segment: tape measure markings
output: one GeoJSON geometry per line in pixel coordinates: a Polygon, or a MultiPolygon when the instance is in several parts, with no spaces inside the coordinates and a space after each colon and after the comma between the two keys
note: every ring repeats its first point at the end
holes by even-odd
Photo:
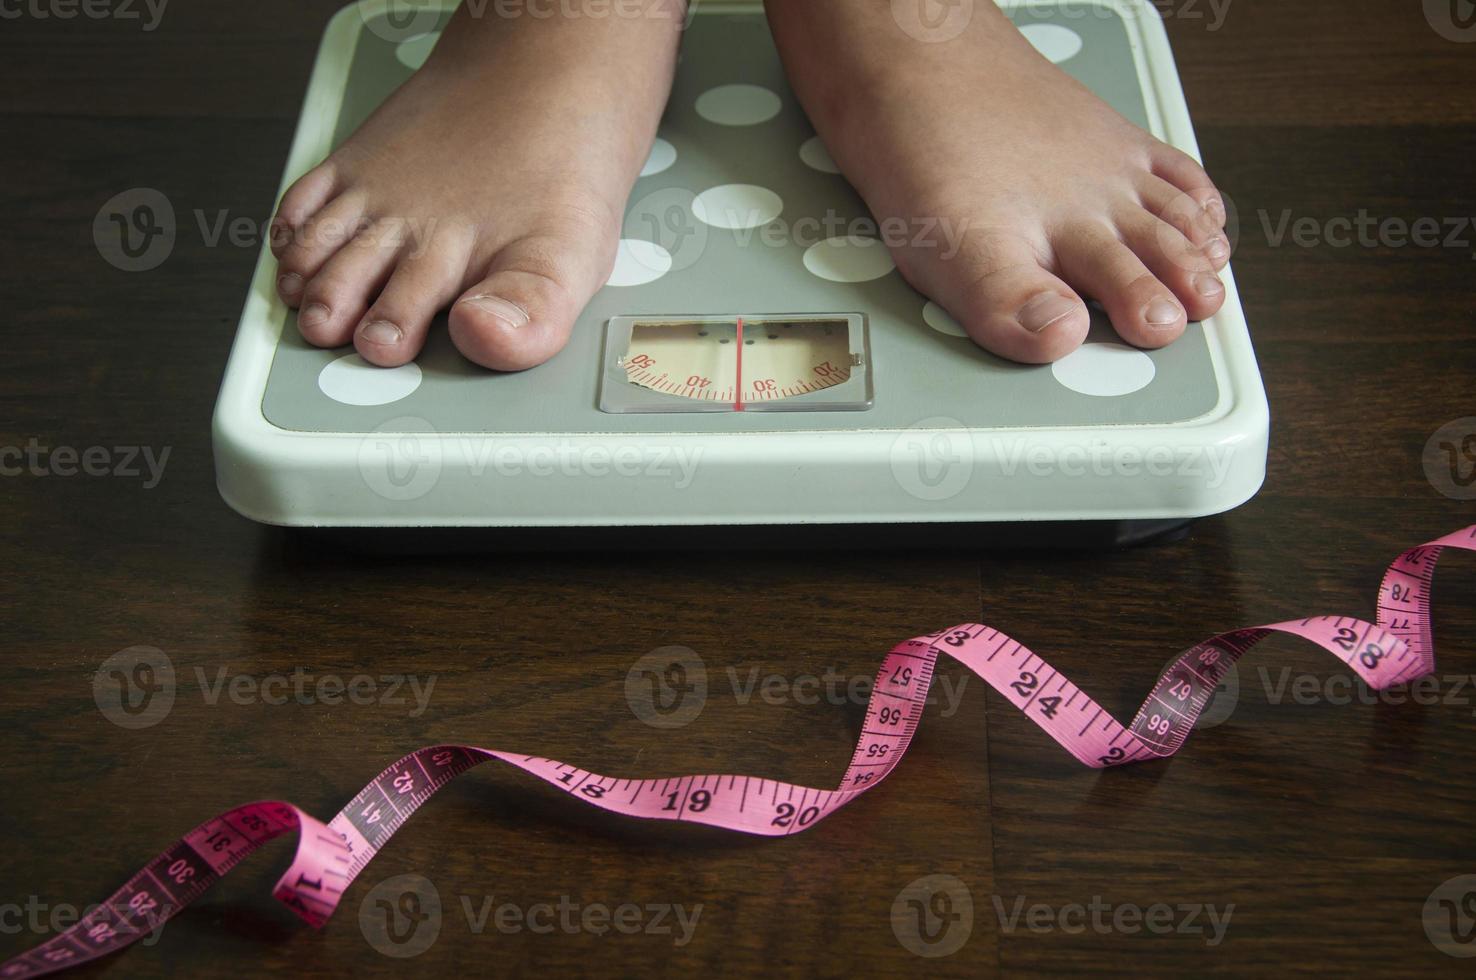
{"type": "Polygon", "coordinates": [[[906,641],[887,654],[877,672],[856,746],[839,785],[830,791],[742,775],[697,775],[633,780],[604,776],[556,760],[464,745],[439,745],[418,749],[381,771],[327,825],[284,801],[262,801],[233,808],[198,825],[67,930],[0,965],[0,980],[22,980],[85,963],[121,949],[159,927],[264,843],[296,830],[299,847],[272,893],[313,927],[320,927],[335,910],[344,891],[411,816],[455,777],[493,758],[515,767],[590,805],[633,817],[698,823],[765,836],[787,836],[809,828],[884,780],[906,752],[925,708],[937,658],[946,655],[974,672],[1087,767],[1102,768],[1169,756],[1182,746],[1219,683],[1243,655],[1273,632],[1299,636],[1332,652],[1372,688],[1382,690],[1434,670],[1429,600],[1435,567],[1443,547],[1476,550],[1476,525],[1405,552],[1390,565],[1381,582],[1376,625],[1355,618],[1326,616],[1229,631],[1189,647],[1164,670],[1128,726],[1124,726],[1058,671],[1013,638],[984,625],[966,624],[906,641]]]}

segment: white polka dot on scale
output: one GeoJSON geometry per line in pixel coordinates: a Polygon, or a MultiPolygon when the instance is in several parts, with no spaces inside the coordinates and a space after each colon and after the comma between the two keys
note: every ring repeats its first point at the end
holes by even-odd
{"type": "Polygon", "coordinates": [[[402,42],[396,47],[396,58],[407,67],[413,70],[417,70],[423,66],[440,37],[440,32],[432,32],[417,35],[402,42]]]}
{"type": "Polygon", "coordinates": [[[1053,364],[1051,370],[1056,380],[1065,387],[1085,395],[1104,397],[1122,396],[1142,390],[1154,380],[1156,367],[1152,359],[1143,351],[1122,344],[1106,342],[1085,343],[1075,351],[1053,364]]]}
{"type": "Polygon", "coordinates": [[[846,236],[826,240],[813,245],[805,252],[803,260],[808,271],[820,278],[839,283],[859,283],[881,278],[895,269],[895,263],[885,245],[877,239],[857,236],[846,236]]]}
{"type": "Polygon", "coordinates": [[[626,287],[644,285],[659,279],[672,269],[673,257],[667,250],[658,244],[638,239],[622,239],[619,243],[615,264],[607,283],[611,287],[626,287]]]}
{"type": "Polygon", "coordinates": [[[841,172],[828,150],[818,136],[806,141],[801,147],[799,153],[800,159],[809,167],[820,172],[830,174],[840,174],[841,172]]]}
{"type": "Polygon", "coordinates": [[[358,354],[349,354],[332,361],[318,375],[318,386],[326,396],[343,404],[355,406],[379,406],[402,400],[415,392],[420,386],[423,376],[420,367],[413,362],[394,368],[381,368],[364,361],[358,354]]]}
{"type": "Polygon", "coordinates": [[[1054,63],[1062,63],[1076,56],[1084,48],[1084,42],[1078,33],[1069,28],[1055,24],[1037,23],[1023,26],[1019,30],[1039,52],[1054,63]]]}
{"type": "Polygon", "coordinates": [[[967,331],[947,311],[935,303],[930,301],[925,306],[923,312],[923,320],[929,327],[942,334],[954,337],[967,337],[967,331]]]}
{"type": "Polygon", "coordinates": [[[698,219],[711,227],[734,230],[758,228],[771,222],[781,214],[784,206],[781,198],[772,191],[755,185],[731,184],[712,188],[696,196],[692,203],[692,212],[698,219]]]}
{"type": "Polygon", "coordinates": [[[696,109],[699,115],[710,122],[727,126],[749,126],[761,124],[777,116],[783,107],[779,96],[769,89],[749,84],[730,84],[714,88],[702,94],[696,101],[696,109]]]}
{"type": "Polygon", "coordinates": [[[640,173],[641,178],[658,174],[668,169],[676,162],[678,154],[674,146],[668,141],[658,137],[653,144],[647,160],[640,173]]]}

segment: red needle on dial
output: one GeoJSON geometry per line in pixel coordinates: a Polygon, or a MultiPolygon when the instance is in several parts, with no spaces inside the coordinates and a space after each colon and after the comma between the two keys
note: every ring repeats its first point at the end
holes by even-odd
{"type": "Polygon", "coordinates": [[[736,343],[737,347],[736,362],[735,401],[734,405],[735,411],[744,411],[743,394],[742,359],[744,342],[743,337],[743,320],[740,316],[736,322],[736,343]]]}

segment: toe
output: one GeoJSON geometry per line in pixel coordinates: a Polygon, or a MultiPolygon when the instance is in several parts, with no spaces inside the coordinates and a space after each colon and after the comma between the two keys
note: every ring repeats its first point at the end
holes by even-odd
{"type": "Polygon", "coordinates": [[[1195,159],[1182,151],[1163,143],[1157,143],[1152,150],[1152,173],[1185,192],[1208,192],[1209,196],[1218,199],[1218,193],[1213,182],[1201,164],[1195,159]]]}
{"type": "Polygon", "coordinates": [[[373,295],[382,287],[400,250],[395,230],[385,223],[376,223],[333,254],[302,290],[298,319],[299,330],[307,341],[319,347],[338,347],[347,343],[373,295]]]}
{"type": "Polygon", "coordinates": [[[1190,319],[1201,320],[1215,313],[1225,300],[1225,288],[1208,256],[1175,227],[1144,211],[1137,211],[1119,220],[1118,224],[1123,242],[1131,249],[1160,282],[1171,290],[1184,308],[1190,319]]]}
{"type": "Polygon", "coordinates": [[[1022,363],[1048,363],[1064,356],[1081,345],[1089,327],[1090,315],[1082,301],[1067,284],[1044,268],[1035,250],[1024,240],[1007,234],[969,237],[954,256],[928,264],[917,277],[919,288],[949,310],[976,343],[993,353],[1022,363]]]}
{"type": "Polygon", "coordinates": [[[449,320],[450,335],[457,348],[471,361],[495,370],[512,371],[523,370],[545,362],[563,348],[582,309],[606,277],[613,258],[603,263],[604,273],[598,272],[602,265],[589,254],[589,245],[546,238],[525,238],[505,247],[494,259],[487,277],[466,291],[451,309],[449,320]]]}
{"type": "Polygon", "coordinates": [[[337,181],[334,170],[328,163],[313,169],[294,183],[284,195],[272,222],[270,238],[273,254],[279,258],[309,218],[323,208],[334,195],[337,181]]]}
{"type": "Polygon", "coordinates": [[[307,284],[341,248],[363,230],[364,213],[362,199],[355,194],[346,194],[335,199],[306,221],[283,249],[279,259],[278,293],[289,306],[298,307],[307,284]]]}
{"type": "Polygon", "coordinates": [[[398,366],[413,360],[421,351],[435,315],[455,298],[463,284],[471,250],[470,242],[462,240],[438,239],[435,245],[408,253],[395,269],[383,291],[360,320],[353,336],[356,349],[366,361],[384,367],[398,366]]]}
{"type": "Polygon", "coordinates": [[[1157,348],[1172,342],[1182,334],[1187,323],[1187,314],[1173,292],[1155,276],[1133,250],[1121,241],[1105,224],[1078,225],[1062,235],[1055,245],[1062,272],[1067,280],[1103,305],[1120,337],[1140,347],[1157,348]]]}
{"type": "Polygon", "coordinates": [[[1230,259],[1231,247],[1225,232],[1226,215],[1220,195],[1211,188],[1187,192],[1152,174],[1145,174],[1139,189],[1139,200],[1143,207],[1163,221],[1171,225],[1203,252],[1215,269],[1223,269],[1230,259]]]}
{"type": "MultiPolygon", "coordinates": [[[[1167,183],[1190,199],[1177,206],[1192,214],[1197,204],[1199,210],[1208,214],[1210,223],[1216,232],[1223,232],[1228,219],[1227,207],[1224,198],[1200,163],[1192,157],[1176,148],[1160,143],[1155,145],[1152,154],[1152,175],[1167,183]]],[[[1220,233],[1218,242],[1213,235],[1204,244],[1217,268],[1223,268],[1228,261],[1231,248],[1228,240],[1220,233]]],[[[1187,230],[1186,236],[1196,240],[1187,230]]]]}

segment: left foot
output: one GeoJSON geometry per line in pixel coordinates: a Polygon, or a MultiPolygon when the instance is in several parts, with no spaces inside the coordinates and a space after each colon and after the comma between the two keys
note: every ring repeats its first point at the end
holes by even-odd
{"type": "Polygon", "coordinates": [[[992,2],[976,3],[969,27],[955,40],[932,44],[902,31],[887,0],[767,0],[768,13],[791,83],[825,144],[880,223],[940,221],[962,248],[909,244],[892,248],[899,268],[910,284],[948,309],[979,345],[1006,358],[1029,363],[1053,362],[1081,345],[1090,323],[1083,295],[1101,302],[1122,338],[1146,349],[1164,346],[1182,334],[1189,319],[1201,320],[1221,308],[1226,292],[1216,273],[1230,258],[1223,201],[1199,163],[1136,127],[1038,53],[992,2]]]}

